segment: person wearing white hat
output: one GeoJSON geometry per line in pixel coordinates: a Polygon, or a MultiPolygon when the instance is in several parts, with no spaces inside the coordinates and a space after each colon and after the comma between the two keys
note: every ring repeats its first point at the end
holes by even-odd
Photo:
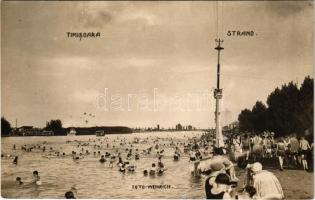
{"type": "Polygon", "coordinates": [[[258,198],[267,199],[284,199],[284,194],[280,183],[276,176],[272,173],[266,170],[263,170],[263,167],[261,163],[258,162],[254,162],[256,163],[247,166],[247,168],[252,174],[252,184],[255,189],[256,189],[256,195],[258,198]]]}

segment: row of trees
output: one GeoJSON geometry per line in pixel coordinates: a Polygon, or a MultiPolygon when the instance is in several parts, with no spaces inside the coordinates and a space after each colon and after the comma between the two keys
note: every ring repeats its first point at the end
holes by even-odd
{"type": "Polygon", "coordinates": [[[9,136],[12,130],[11,124],[3,117],[1,117],[1,135],[5,136],[9,136]]]}
{"type": "Polygon", "coordinates": [[[304,79],[300,89],[295,83],[291,82],[282,86],[281,89],[277,88],[267,97],[267,106],[258,100],[251,110],[247,109],[242,110],[238,117],[240,125],[240,131],[259,132],[265,131],[267,130],[275,132],[276,136],[284,136],[293,133],[302,134],[305,130],[309,130],[309,133],[313,133],[313,101],[314,103],[313,94],[313,80],[309,76],[304,79]]]}
{"type": "Polygon", "coordinates": [[[52,120],[48,122],[46,122],[46,127],[43,129],[47,130],[52,131],[55,133],[56,133],[60,132],[63,128],[62,129],[62,124],[61,120],[57,119],[56,120],[52,120]]]}
{"type": "MultiPolygon", "coordinates": [[[[63,128],[62,129],[62,124],[61,120],[57,119],[58,120],[52,120],[48,122],[46,122],[46,128],[45,126],[44,130],[48,130],[52,131],[56,133],[61,132],[63,128]]],[[[9,136],[12,132],[13,130],[11,126],[10,122],[3,117],[1,117],[1,135],[4,136],[9,136]]]]}

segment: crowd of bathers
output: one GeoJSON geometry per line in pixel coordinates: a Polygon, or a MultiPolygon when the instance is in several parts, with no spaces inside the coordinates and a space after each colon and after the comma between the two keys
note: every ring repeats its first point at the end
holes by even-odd
{"type": "Polygon", "coordinates": [[[260,161],[263,159],[274,158],[278,159],[269,159],[269,161],[277,160],[279,169],[283,170],[285,165],[288,168],[301,168],[305,170],[310,170],[310,164],[312,167],[313,159],[313,143],[310,144],[303,136],[299,137],[295,134],[291,134],[287,136],[283,137],[279,137],[275,138],[275,134],[272,132],[267,132],[267,131],[260,134],[239,134],[232,136],[229,140],[232,152],[235,152],[235,160],[237,161],[239,157],[245,157],[245,160],[251,159],[255,161],[260,161]]]}
{"type": "MultiPolygon", "coordinates": [[[[242,199],[246,197],[250,199],[257,197],[269,196],[263,193],[271,188],[280,200],[284,197],[280,183],[272,173],[262,169],[262,164],[259,162],[261,158],[278,158],[281,171],[283,168],[283,161],[290,158],[298,165],[301,164],[306,171],[308,168],[307,154],[313,148],[304,137],[299,138],[295,135],[291,135],[285,138],[274,138],[274,133],[266,133],[253,135],[245,134],[235,135],[225,140],[225,146],[220,148],[214,146],[214,141],[206,137],[206,133],[200,138],[190,138],[183,134],[183,139],[175,139],[171,137],[162,138],[150,136],[145,138],[135,138],[134,141],[129,141],[123,136],[115,138],[99,137],[87,141],[73,140],[66,141],[66,144],[71,145],[73,149],[71,153],[65,151],[60,147],[51,145],[46,142],[35,144],[22,145],[20,149],[26,153],[37,152],[41,153],[43,158],[51,159],[58,158],[69,158],[76,162],[89,158],[122,173],[127,173],[131,174],[138,170],[137,161],[148,156],[157,162],[150,163],[151,166],[141,172],[145,176],[161,176],[168,170],[162,159],[168,158],[176,162],[182,159],[187,159],[191,165],[191,172],[194,177],[200,177],[202,176],[206,178],[205,185],[206,194],[208,199],[219,199],[227,197],[242,199]],[[230,158],[231,151],[235,154],[236,161],[241,157],[252,161],[247,163],[253,163],[246,166],[248,179],[243,190],[236,193],[233,189],[239,180],[235,172],[235,165],[230,158]],[[172,156],[165,155],[165,151],[171,149],[173,152],[172,156]],[[258,178],[261,176],[269,177],[269,182],[258,178]]],[[[64,194],[66,198],[77,198],[77,192],[74,186],[64,194]]],[[[38,171],[34,171],[33,175],[35,185],[41,185],[41,182],[38,171]]],[[[2,157],[13,158],[13,164],[18,164],[18,155],[6,155],[2,154],[2,157]]],[[[19,185],[23,184],[22,177],[16,177],[16,183],[19,185]]],[[[15,143],[12,149],[17,150],[15,143]]]]}
{"type": "MultiPolygon", "coordinates": [[[[18,165],[20,159],[19,154],[24,153],[28,154],[39,153],[43,159],[71,159],[75,162],[79,162],[85,160],[97,161],[107,167],[120,172],[121,173],[127,173],[131,175],[136,171],[138,171],[138,160],[145,158],[149,158],[154,161],[156,158],[156,162],[150,163],[150,167],[142,170],[143,175],[153,177],[158,176],[162,176],[167,170],[163,160],[166,157],[171,159],[175,162],[180,160],[183,157],[188,156],[188,152],[184,150],[186,146],[189,150],[193,146],[192,142],[187,142],[188,136],[184,135],[185,139],[175,139],[171,137],[163,138],[151,136],[144,138],[135,138],[133,142],[122,136],[114,138],[104,137],[97,137],[94,139],[90,139],[87,141],[75,140],[68,140],[65,142],[68,146],[72,146],[72,151],[68,152],[70,150],[62,147],[64,146],[53,145],[46,141],[33,144],[24,144],[19,147],[15,144],[13,144],[13,154],[8,154],[2,153],[1,156],[4,159],[13,159],[11,162],[16,165],[18,165]],[[171,156],[168,153],[174,151],[171,156]],[[168,155],[164,154],[167,149],[168,155]]],[[[76,197],[75,187],[65,193],[65,198],[76,197]]],[[[41,185],[41,182],[39,178],[38,171],[34,171],[35,185],[41,185]]],[[[16,177],[16,185],[23,185],[23,177],[16,177]]]]}

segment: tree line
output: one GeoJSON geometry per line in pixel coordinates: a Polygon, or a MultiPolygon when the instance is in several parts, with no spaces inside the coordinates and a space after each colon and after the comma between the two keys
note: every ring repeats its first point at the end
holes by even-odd
{"type": "MultiPolygon", "coordinates": [[[[101,130],[105,131],[106,134],[119,134],[132,133],[132,129],[128,127],[120,126],[102,126],[96,127],[98,126],[94,127],[75,127],[75,129],[77,133],[77,135],[95,135],[96,130],[101,130]]],[[[49,131],[53,131],[53,132],[55,136],[62,135],[68,135],[66,134],[70,132],[71,127],[65,128],[64,128],[61,120],[58,119],[52,120],[46,122],[46,126],[42,129],[41,130],[49,131]]],[[[3,116],[1,119],[1,136],[9,136],[13,134],[14,136],[18,131],[19,130],[14,130],[11,126],[11,125],[3,116]]]]}
{"type": "Polygon", "coordinates": [[[294,133],[300,135],[307,133],[310,138],[313,134],[313,117],[314,109],[313,107],[314,103],[313,79],[308,76],[306,76],[300,88],[295,83],[291,82],[282,86],[281,88],[277,88],[270,94],[268,96],[266,105],[260,101],[257,101],[251,110],[247,109],[242,110],[238,117],[241,132],[245,132],[260,133],[267,130],[274,132],[276,137],[283,136],[294,133]]]}

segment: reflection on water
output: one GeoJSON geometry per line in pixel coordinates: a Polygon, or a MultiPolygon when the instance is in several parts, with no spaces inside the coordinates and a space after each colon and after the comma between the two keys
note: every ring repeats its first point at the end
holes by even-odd
{"type": "MultiPolygon", "coordinates": [[[[191,175],[191,164],[185,155],[177,162],[173,161],[173,155],[174,149],[169,146],[171,137],[175,142],[188,142],[188,137],[192,138],[201,134],[200,132],[186,132],[182,133],[178,132],[172,133],[161,132],[159,133],[140,133],[129,135],[108,135],[107,144],[119,146],[119,140],[125,137],[127,142],[133,142],[135,137],[140,138],[144,138],[149,137],[151,142],[144,144],[133,144],[133,149],[138,148],[140,152],[145,149],[153,145],[153,139],[160,137],[159,143],[165,151],[163,160],[164,164],[167,169],[163,176],[158,176],[152,177],[143,175],[143,169],[151,169],[151,164],[158,161],[154,151],[149,155],[142,155],[138,161],[131,161],[137,166],[135,173],[120,173],[116,165],[112,168],[108,167],[108,162],[102,164],[98,161],[101,156],[94,156],[93,153],[81,160],[74,162],[70,156],[63,158],[48,158],[42,156],[48,154],[48,152],[43,153],[41,150],[35,150],[31,152],[22,151],[20,147],[25,144],[41,144],[46,141],[46,149],[53,148],[70,155],[72,151],[80,151],[82,147],[78,148],[74,142],[66,143],[67,140],[77,140],[86,142],[96,140],[101,137],[91,136],[74,136],[70,138],[66,136],[36,137],[16,137],[2,138],[2,154],[19,155],[19,161],[17,166],[12,163],[13,158],[7,159],[2,159],[1,186],[2,197],[15,198],[63,198],[65,192],[75,185],[78,191],[78,198],[205,198],[204,189],[204,178],[196,178],[191,175]],[[134,185],[170,185],[170,189],[136,189],[132,187],[134,185]],[[31,184],[32,178],[32,172],[37,169],[40,174],[42,182],[42,186],[36,186],[31,184]],[[14,182],[17,176],[22,177],[23,185],[18,187],[14,182]],[[16,150],[13,150],[13,144],[16,144],[16,150]]],[[[91,152],[97,151],[93,145],[83,147],[91,152]]],[[[113,150],[105,149],[105,142],[103,142],[103,148],[100,153],[105,154],[106,151],[113,153],[113,150]]],[[[125,150],[127,146],[119,148],[125,161],[126,155],[125,150]]],[[[183,152],[183,145],[180,150],[183,152]]]]}

